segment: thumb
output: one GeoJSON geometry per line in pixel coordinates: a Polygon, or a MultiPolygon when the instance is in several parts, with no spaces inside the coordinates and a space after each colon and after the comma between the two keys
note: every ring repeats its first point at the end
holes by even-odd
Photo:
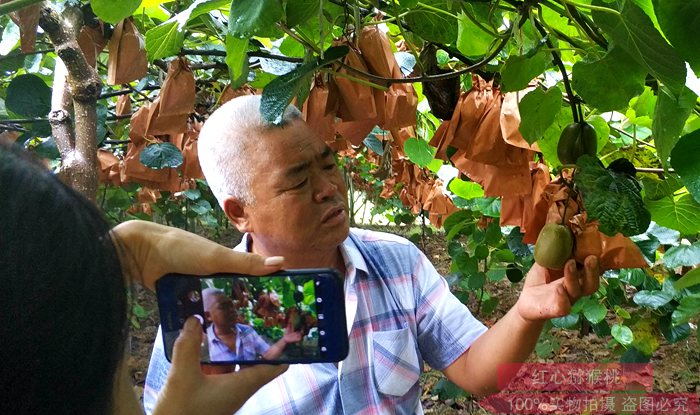
{"type": "Polygon", "coordinates": [[[271,365],[259,364],[248,367],[233,374],[226,375],[226,381],[234,391],[237,389],[240,393],[250,396],[263,386],[284,372],[288,369],[288,365],[271,365]]]}
{"type": "Polygon", "coordinates": [[[202,332],[199,320],[195,316],[190,316],[185,322],[184,326],[174,344],[171,373],[172,371],[172,376],[201,376],[200,361],[200,353],[202,338],[202,332]]]}

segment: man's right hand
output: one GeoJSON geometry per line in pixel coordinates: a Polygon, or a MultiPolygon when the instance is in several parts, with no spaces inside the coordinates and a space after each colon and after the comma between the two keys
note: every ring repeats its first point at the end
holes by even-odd
{"type": "Polygon", "coordinates": [[[199,321],[191,316],[186,322],[174,346],[172,366],[165,384],[159,395],[153,415],[184,415],[205,413],[215,415],[231,415],[236,411],[260,388],[287,370],[288,365],[255,365],[238,372],[216,375],[205,375],[200,365],[200,347],[203,336],[199,321]]]}

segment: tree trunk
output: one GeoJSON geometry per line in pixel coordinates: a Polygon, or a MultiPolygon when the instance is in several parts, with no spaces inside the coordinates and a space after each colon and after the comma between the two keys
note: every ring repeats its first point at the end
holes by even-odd
{"type": "Polygon", "coordinates": [[[39,24],[48,35],[58,56],[54,73],[54,85],[51,111],[49,118],[53,135],[62,158],[60,174],[63,181],[94,202],[98,186],[96,128],[96,103],[102,88],[102,83],[95,69],[88,64],[77,42],[77,35],[82,25],[82,20],[79,9],[68,7],[64,12],[66,18],[62,19],[50,5],[45,4],[41,11],[39,24]],[[71,119],[71,108],[74,115],[74,120],[71,119]]]}

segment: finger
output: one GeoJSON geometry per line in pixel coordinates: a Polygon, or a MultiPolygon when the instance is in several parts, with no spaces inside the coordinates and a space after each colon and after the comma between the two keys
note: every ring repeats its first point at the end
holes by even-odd
{"type": "Polygon", "coordinates": [[[581,295],[581,283],[579,280],[579,272],[577,269],[575,260],[571,259],[565,264],[564,271],[564,287],[571,303],[573,304],[581,295]]]}
{"type": "Polygon", "coordinates": [[[255,275],[264,275],[281,269],[284,262],[284,257],[279,256],[265,257],[256,254],[234,251],[225,247],[217,245],[209,254],[204,261],[197,261],[204,266],[207,273],[224,272],[232,272],[255,275]]]}
{"type": "Polygon", "coordinates": [[[194,376],[201,375],[200,361],[200,351],[202,339],[202,332],[199,320],[191,316],[185,322],[184,326],[174,344],[172,361],[171,376],[181,375],[184,376],[194,376]]]}
{"type": "Polygon", "coordinates": [[[590,255],[585,259],[584,264],[584,274],[582,282],[582,295],[590,295],[594,293],[598,290],[600,281],[600,277],[601,273],[599,261],[597,257],[590,255]]]}

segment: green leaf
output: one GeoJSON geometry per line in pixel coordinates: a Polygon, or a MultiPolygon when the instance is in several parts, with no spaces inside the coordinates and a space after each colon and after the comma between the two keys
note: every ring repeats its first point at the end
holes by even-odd
{"type": "Polygon", "coordinates": [[[288,28],[293,28],[298,25],[305,22],[313,17],[318,18],[320,7],[320,2],[317,0],[294,0],[286,2],[286,24],[288,28]]]}
{"type": "Polygon", "coordinates": [[[629,327],[620,324],[616,324],[611,327],[611,333],[614,339],[619,343],[625,346],[631,345],[634,339],[632,331],[629,327]]]}
{"type": "Polygon", "coordinates": [[[460,252],[454,259],[455,262],[458,268],[461,273],[467,276],[474,274],[478,272],[478,261],[475,257],[471,257],[465,252],[460,252]]]}
{"type": "Polygon", "coordinates": [[[546,91],[539,87],[525,95],[519,103],[519,107],[521,118],[521,123],[519,129],[526,141],[531,144],[540,139],[544,134],[546,129],[554,122],[561,107],[562,97],[561,90],[555,87],[551,88],[546,91]]]}
{"type": "Polygon", "coordinates": [[[696,1],[680,0],[654,0],[653,3],[655,13],[658,19],[659,24],[666,37],[682,57],[694,68],[696,72],[700,71],[700,51],[698,50],[697,39],[700,39],[700,3],[696,1]]]}
{"type": "Polygon", "coordinates": [[[405,15],[404,20],[410,30],[425,40],[445,44],[453,44],[457,40],[458,30],[458,26],[457,19],[444,12],[450,10],[450,0],[425,0],[420,2],[431,7],[431,9],[425,8],[419,5],[419,7],[411,10],[405,15]],[[443,11],[443,12],[436,11],[435,9],[443,11]]]}
{"type": "Polygon", "coordinates": [[[594,115],[585,120],[594,127],[597,135],[597,150],[599,154],[601,151],[610,140],[609,138],[610,134],[610,127],[603,117],[599,115],[594,115]]]}
{"type": "Polygon", "coordinates": [[[691,270],[684,275],[678,280],[674,284],[674,288],[679,291],[686,288],[700,284],[700,268],[696,268],[691,270]]]}
{"type": "Polygon", "coordinates": [[[264,120],[274,124],[278,124],[282,122],[282,115],[292,98],[298,95],[302,88],[308,88],[312,73],[317,69],[345,56],[348,52],[348,46],[329,47],[325,52],[323,60],[319,58],[305,63],[288,73],[280,76],[269,82],[265,87],[262,94],[260,110],[264,120]]]}
{"type": "Polygon", "coordinates": [[[146,147],[140,154],[140,162],[144,165],[152,169],[177,168],[183,163],[183,156],[179,149],[172,144],[167,142],[163,143],[153,144],[146,147]]]}
{"type": "MultiPolygon", "coordinates": [[[[674,94],[679,94],[685,84],[686,74],[685,63],[657,30],[648,16],[634,2],[618,0],[607,6],[612,6],[621,13],[616,14],[594,10],[592,14],[595,23],[611,37],[615,44],[623,49],[636,61],[643,66],[655,77],[667,85],[674,94]]],[[[600,4],[599,0],[593,4],[600,4]]]]}
{"type": "Polygon", "coordinates": [[[147,31],[145,38],[145,47],[150,61],[176,55],[179,54],[184,44],[185,34],[185,27],[188,21],[206,12],[213,10],[221,2],[202,0],[196,0],[186,9],[159,25],[147,31]]]}
{"type": "Polygon", "coordinates": [[[560,166],[562,165],[558,158],[557,151],[558,142],[562,131],[565,127],[573,122],[572,113],[569,106],[562,106],[555,118],[555,120],[545,131],[544,136],[536,141],[547,163],[553,168],[560,166]]]}
{"type": "Polygon", "coordinates": [[[431,393],[438,396],[440,400],[454,399],[462,397],[467,396],[467,393],[461,388],[446,378],[440,378],[435,384],[433,388],[431,393]]]}
{"type": "Polygon", "coordinates": [[[670,343],[676,343],[687,338],[690,334],[690,325],[687,323],[675,326],[672,323],[672,318],[667,315],[659,319],[659,328],[661,332],[666,339],[670,343]]]}
{"type": "Polygon", "coordinates": [[[662,85],[659,89],[658,94],[659,95],[654,113],[654,119],[652,125],[652,133],[658,156],[664,166],[668,167],[668,159],[677,143],[682,132],[686,121],[693,109],[697,98],[695,94],[687,88],[684,88],[677,99],[667,88],[662,85]]]}
{"type": "Polygon", "coordinates": [[[638,268],[632,269],[627,268],[625,269],[621,269],[619,275],[619,279],[624,282],[628,284],[633,286],[638,287],[642,285],[646,279],[646,275],[643,270],[638,268]]]}
{"type": "Polygon", "coordinates": [[[551,319],[552,325],[558,328],[570,329],[576,326],[580,319],[580,314],[569,314],[569,315],[562,317],[551,319]]]}
{"type": "Polygon", "coordinates": [[[485,55],[489,51],[489,47],[494,39],[492,36],[482,30],[464,13],[460,13],[458,16],[458,30],[456,47],[459,51],[466,56],[472,57],[485,55]]]}
{"type": "Polygon", "coordinates": [[[524,55],[511,55],[506,61],[501,71],[501,88],[502,92],[525,90],[529,83],[533,79],[544,72],[547,67],[549,62],[547,53],[541,51],[536,53],[531,57],[524,55]]]}
{"type": "Polygon", "coordinates": [[[524,244],[522,241],[523,235],[519,227],[514,227],[511,231],[507,236],[506,239],[508,247],[519,259],[527,258],[532,256],[532,252],[527,244],[524,244]]]}
{"type": "Polygon", "coordinates": [[[244,84],[247,80],[249,71],[249,61],[247,53],[249,39],[243,39],[227,34],[225,43],[226,49],[226,56],[225,60],[229,70],[229,74],[231,81],[231,88],[237,88],[244,84]]]}
{"type": "Polygon", "coordinates": [[[623,173],[618,173],[604,168],[598,159],[584,154],[578,159],[579,171],[575,176],[574,181],[581,191],[589,218],[600,220],[599,230],[609,236],[613,236],[619,232],[626,236],[636,235],[645,232],[650,223],[651,215],[646,209],[640,193],[639,185],[635,179],[623,173]]]}
{"type": "Polygon", "coordinates": [[[489,249],[487,245],[478,245],[475,249],[475,251],[474,256],[478,259],[486,259],[489,255],[489,249]]]}
{"type": "Polygon", "coordinates": [[[242,38],[249,38],[253,36],[266,36],[276,27],[276,23],[284,17],[284,10],[279,0],[232,0],[231,5],[228,24],[229,33],[234,36],[242,38]]]}
{"type": "Polygon", "coordinates": [[[176,55],[180,52],[184,43],[185,34],[183,29],[184,23],[182,25],[177,21],[171,19],[147,31],[145,38],[145,47],[150,61],[176,55]]]}
{"type": "Polygon", "coordinates": [[[672,197],[675,192],[683,187],[681,182],[673,176],[668,175],[666,180],[660,180],[654,177],[643,177],[641,180],[644,190],[646,198],[650,200],[658,200],[667,197],[672,197]]]}
{"type": "Polygon", "coordinates": [[[668,245],[677,245],[679,241],[680,237],[680,232],[675,230],[660,226],[654,222],[652,222],[649,229],[647,230],[647,234],[652,237],[658,240],[661,244],[668,245]]]}
{"type": "Polygon", "coordinates": [[[682,137],[671,152],[671,165],[679,176],[681,181],[689,192],[695,199],[696,201],[700,202],[700,156],[700,130],[695,131],[682,137]]]}
{"type": "Polygon", "coordinates": [[[696,242],[695,244],[687,245],[682,244],[668,249],[664,255],[663,261],[666,266],[670,268],[676,268],[682,266],[695,266],[700,264],[700,243],[696,242]]]}
{"type": "Polygon", "coordinates": [[[426,167],[433,159],[433,148],[425,141],[411,136],[404,144],[404,152],[410,161],[421,167],[426,167]]]}
{"type": "Polygon", "coordinates": [[[647,290],[641,290],[636,293],[633,298],[633,301],[637,304],[641,306],[650,308],[657,309],[667,304],[671,301],[673,297],[672,293],[666,291],[658,290],[651,291],[647,290]]]}
{"type": "Polygon", "coordinates": [[[596,300],[590,297],[584,304],[582,309],[584,317],[592,324],[596,324],[604,320],[606,316],[607,312],[607,308],[596,300]]]}
{"type": "Polygon", "coordinates": [[[451,192],[460,197],[466,200],[476,198],[480,198],[484,196],[484,192],[482,187],[478,184],[474,182],[467,181],[457,178],[455,178],[449,182],[448,188],[451,192]]]}
{"type": "Polygon", "coordinates": [[[13,78],[6,90],[5,107],[16,114],[28,117],[45,117],[50,112],[51,106],[51,90],[41,78],[32,74],[24,74],[13,78]]]}
{"type": "Polygon", "coordinates": [[[90,0],[90,6],[97,17],[108,23],[115,24],[119,23],[122,20],[132,15],[137,9],[141,3],[141,0],[121,0],[117,1],[111,0],[90,0]]]}
{"type": "Polygon", "coordinates": [[[644,83],[647,71],[631,59],[628,54],[618,47],[613,47],[601,60],[589,62],[579,61],[572,67],[572,86],[587,103],[602,112],[627,108],[630,99],[644,91],[644,83]]]}
{"type": "Polygon", "coordinates": [[[203,199],[199,199],[194,202],[190,205],[190,209],[199,215],[203,215],[207,213],[212,209],[211,205],[208,201],[203,199]]]}
{"type": "Polygon", "coordinates": [[[672,314],[672,325],[677,326],[686,323],[692,318],[700,313],[700,294],[695,294],[684,297],[680,300],[679,304],[672,314]]]}
{"type": "Polygon", "coordinates": [[[483,288],[486,281],[486,274],[483,272],[478,272],[468,276],[467,279],[467,288],[470,290],[475,290],[483,288]]]}
{"type": "Polygon", "coordinates": [[[682,235],[694,235],[700,232],[700,205],[691,195],[686,193],[680,196],[671,198],[667,197],[657,200],[645,200],[645,205],[650,212],[654,221],[662,226],[680,231],[682,235]]]}

